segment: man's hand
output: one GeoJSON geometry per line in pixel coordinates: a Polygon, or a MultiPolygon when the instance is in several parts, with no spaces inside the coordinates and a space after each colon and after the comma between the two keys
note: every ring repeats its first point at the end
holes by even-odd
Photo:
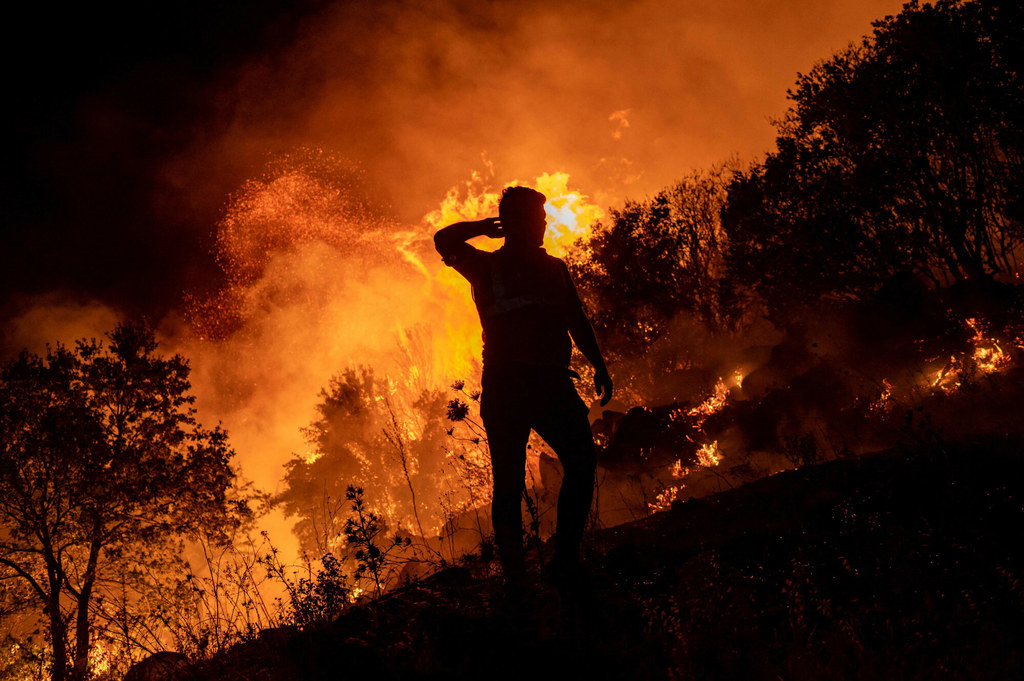
{"type": "Polygon", "coordinates": [[[503,228],[500,222],[499,218],[486,218],[479,221],[481,225],[484,235],[495,239],[504,237],[505,236],[503,228]]]}
{"type": "Polygon", "coordinates": [[[606,368],[597,369],[594,378],[595,390],[600,397],[600,405],[605,406],[611,399],[613,391],[613,386],[611,378],[606,368]]]}

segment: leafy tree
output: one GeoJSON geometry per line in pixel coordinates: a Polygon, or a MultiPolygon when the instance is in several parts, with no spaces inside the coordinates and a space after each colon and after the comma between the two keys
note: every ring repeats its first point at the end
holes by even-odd
{"type": "Polygon", "coordinates": [[[1024,84],[1020,43],[1024,30],[1024,12],[1019,2],[943,0],[933,5],[911,2],[897,15],[875,22],[873,35],[802,74],[790,95],[793,105],[778,127],[777,150],[733,180],[722,220],[730,239],[729,282],[759,294],[776,314],[818,298],[857,299],[897,273],[910,273],[942,286],[963,278],[986,279],[1001,273],[1019,275],[1024,233],[1022,153],[1024,149],[1024,84]]]}
{"type": "Polygon", "coordinates": [[[683,312],[690,313],[715,326],[724,320],[717,292],[717,281],[723,271],[726,240],[721,227],[720,215],[732,166],[726,165],[694,173],[646,201],[628,201],[621,210],[611,210],[611,220],[597,226],[590,241],[570,263],[576,280],[591,309],[593,321],[602,337],[625,348],[648,345],[666,332],[672,319],[683,312]]]}
{"type": "Polygon", "coordinates": [[[114,601],[120,576],[161,551],[173,550],[182,533],[201,527],[221,527],[248,514],[244,502],[232,500],[233,471],[229,463],[232,454],[224,430],[203,428],[196,422],[186,360],[178,355],[168,359],[157,356],[153,332],[143,326],[124,324],[110,332],[107,343],[79,340],[73,350],[62,346],[48,349],[45,358],[26,352],[0,368],[0,569],[4,578],[18,578],[28,585],[37,610],[46,617],[52,650],[52,679],[87,679],[92,633],[105,595],[114,601]]]}
{"type": "Polygon", "coordinates": [[[314,420],[303,432],[309,447],[309,456],[296,456],[286,464],[284,491],[275,498],[287,514],[299,518],[294,529],[304,549],[316,556],[341,549],[347,488],[355,481],[373,492],[373,498],[392,520],[397,519],[420,531],[442,512],[434,494],[442,465],[444,395],[437,390],[423,390],[411,404],[403,403],[401,394],[387,378],[382,379],[366,368],[349,368],[332,377],[321,393],[314,420]]]}

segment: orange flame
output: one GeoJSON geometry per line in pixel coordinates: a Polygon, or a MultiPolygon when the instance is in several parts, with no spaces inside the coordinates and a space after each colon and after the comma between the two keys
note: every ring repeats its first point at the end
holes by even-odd
{"type": "MultiPolygon", "coordinates": [[[[710,396],[697,406],[686,411],[687,416],[694,417],[693,428],[698,431],[702,429],[704,421],[710,416],[720,411],[727,403],[730,390],[734,387],[741,387],[744,376],[743,370],[735,369],[727,382],[722,376],[718,378],[710,396]]],[[[699,445],[696,451],[696,469],[717,467],[722,459],[717,440],[699,445]]],[[[648,510],[652,513],[668,509],[684,485],[680,482],[679,484],[671,485],[661,490],[654,501],[648,504],[648,510]]],[[[677,459],[670,471],[672,478],[678,480],[690,475],[695,469],[684,465],[682,459],[677,459]]],[[[675,410],[669,418],[676,419],[682,418],[682,410],[675,410]]]]}
{"type": "MultiPolygon", "coordinates": [[[[444,347],[436,353],[451,358],[465,358],[461,361],[449,361],[445,378],[462,378],[477,373],[482,352],[482,344],[479,323],[468,284],[457,272],[446,266],[433,270],[406,252],[405,257],[414,262],[418,269],[429,276],[438,296],[448,301],[443,310],[444,331],[439,338],[444,347]]],[[[506,186],[524,185],[540,191],[548,198],[545,204],[548,222],[544,243],[547,252],[558,257],[564,256],[578,242],[585,243],[593,227],[604,215],[604,211],[583,194],[569,188],[570,176],[563,172],[541,174],[532,183],[510,182],[506,186]]],[[[449,190],[438,208],[424,216],[424,222],[432,231],[456,222],[496,216],[501,193],[488,188],[479,174],[474,172],[470,180],[449,190]]],[[[483,237],[477,245],[484,250],[494,250],[501,242],[483,237]]]]}
{"type": "MultiPolygon", "coordinates": [[[[586,241],[592,228],[606,213],[598,206],[591,203],[586,195],[569,189],[570,176],[567,172],[542,173],[532,183],[508,182],[505,187],[520,185],[528,186],[544,194],[547,198],[545,205],[548,222],[544,243],[546,250],[557,257],[565,255],[578,240],[586,241]]],[[[481,176],[474,172],[471,179],[464,183],[466,197],[462,198],[461,186],[456,186],[449,189],[439,208],[427,214],[423,220],[432,228],[437,229],[459,221],[476,220],[497,215],[501,192],[487,189],[481,176]]],[[[493,242],[483,246],[496,246],[493,242]]]]}
{"type": "Polygon", "coordinates": [[[712,467],[717,466],[720,462],[722,457],[718,449],[718,442],[714,441],[700,446],[697,451],[697,458],[699,466],[708,467],[712,467]]]}
{"type": "Polygon", "coordinates": [[[969,379],[977,375],[987,375],[1003,371],[1011,362],[1011,356],[1001,348],[1000,342],[990,336],[985,321],[972,317],[964,320],[964,324],[973,332],[970,342],[972,350],[957,355],[953,354],[942,368],[933,372],[929,387],[949,393],[956,391],[969,379]]]}
{"type": "Polygon", "coordinates": [[[893,400],[892,394],[894,389],[892,384],[886,379],[882,380],[883,389],[877,398],[868,405],[869,410],[874,411],[885,411],[890,405],[893,400]]]}
{"type": "Polygon", "coordinates": [[[1010,357],[1002,349],[995,339],[985,337],[987,332],[983,323],[975,318],[969,318],[964,321],[974,332],[971,342],[974,346],[973,357],[980,371],[986,374],[1002,370],[1010,363],[1010,357]]]}
{"type": "MultiPolygon", "coordinates": [[[[737,368],[732,374],[728,382],[722,377],[718,378],[710,396],[697,406],[690,409],[685,413],[689,416],[695,418],[693,425],[694,430],[700,430],[708,417],[720,411],[727,403],[730,390],[734,387],[741,387],[744,376],[743,372],[737,368]]],[[[673,418],[681,418],[681,410],[677,410],[672,414],[673,418]]]]}
{"type": "Polygon", "coordinates": [[[722,458],[717,440],[699,446],[696,451],[696,468],[684,466],[681,459],[676,461],[671,470],[672,478],[680,482],[667,486],[658,493],[654,501],[648,503],[648,512],[655,513],[669,509],[681,490],[686,486],[681,480],[696,470],[715,467],[720,464],[722,458]]]}
{"type": "Polygon", "coordinates": [[[654,501],[648,503],[648,509],[651,514],[668,510],[678,494],[683,489],[683,485],[673,485],[666,488],[659,492],[654,501]]]}
{"type": "MultiPolygon", "coordinates": [[[[429,240],[434,230],[452,222],[495,215],[500,194],[477,175],[451,191],[419,225],[400,225],[381,216],[359,198],[358,178],[347,166],[317,149],[272,162],[264,176],[247,182],[231,199],[218,231],[219,258],[229,284],[210,299],[194,299],[189,318],[196,333],[176,339],[173,349],[194,358],[193,380],[204,414],[230,428],[243,473],[264,489],[278,485],[280,468],[295,453],[310,463],[318,457],[301,432],[315,416],[320,391],[337,372],[360,364],[376,375],[377,399],[387,399],[398,416],[395,431],[413,450],[418,434],[427,432],[414,405],[426,391],[443,389],[454,378],[474,380],[479,374],[482,345],[480,325],[467,282],[440,261],[429,240]]],[[[549,226],[546,243],[550,253],[561,254],[586,235],[604,212],[571,185],[567,173],[544,173],[528,184],[547,195],[549,226]]],[[[401,476],[379,475],[380,488],[367,491],[372,504],[392,520],[409,526],[411,518],[394,517],[392,501],[405,485],[401,476]]],[[[387,454],[352,451],[360,463],[387,454]]],[[[426,463],[410,455],[409,471],[423,470],[426,463]]],[[[435,526],[434,518],[423,517],[424,528],[435,526]]]]}

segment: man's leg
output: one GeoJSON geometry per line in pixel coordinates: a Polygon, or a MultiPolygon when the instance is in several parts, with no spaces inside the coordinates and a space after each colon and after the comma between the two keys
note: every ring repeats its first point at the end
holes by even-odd
{"type": "Polygon", "coordinates": [[[554,451],[562,464],[564,475],[558,498],[555,560],[564,564],[578,563],[580,546],[592,502],[596,463],[596,452],[592,433],[587,415],[588,410],[576,392],[571,382],[566,378],[566,384],[552,391],[552,399],[549,406],[534,424],[534,428],[554,451]]]}
{"type": "Polygon", "coordinates": [[[485,373],[481,410],[481,414],[487,434],[492,466],[493,486],[492,519],[498,552],[507,579],[516,580],[525,573],[521,503],[525,472],[526,448],[530,430],[528,416],[524,411],[512,381],[495,378],[485,373]]]}

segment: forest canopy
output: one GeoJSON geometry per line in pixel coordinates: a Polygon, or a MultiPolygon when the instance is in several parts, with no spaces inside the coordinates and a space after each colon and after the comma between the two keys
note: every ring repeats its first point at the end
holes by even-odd
{"type": "Polygon", "coordinates": [[[802,74],[790,96],[793,105],[778,125],[777,150],[732,179],[723,215],[723,226],[729,237],[728,284],[758,294],[776,315],[826,299],[861,299],[892,277],[906,272],[935,286],[946,286],[960,280],[1012,279],[1020,274],[1024,228],[1024,156],[1024,83],[1020,49],[1021,5],[1016,2],[961,2],[945,0],[934,5],[908,4],[900,14],[876,22],[873,35],[802,74]]]}
{"type": "Polygon", "coordinates": [[[931,287],[945,287],[962,280],[1017,282],[1024,250],[1024,83],[1020,45],[1023,10],[1018,2],[944,0],[933,5],[910,3],[898,14],[875,22],[872,35],[814,66],[789,93],[791,107],[777,124],[776,149],[748,167],[729,166],[696,173],[645,201],[629,202],[598,228],[575,272],[588,292],[598,325],[625,343],[650,343],[668,330],[671,318],[686,313],[714,326],[763,305],[775,321],[783,322],[824,302],[865,300],[894,277],[912,277],[931,287]]]}

